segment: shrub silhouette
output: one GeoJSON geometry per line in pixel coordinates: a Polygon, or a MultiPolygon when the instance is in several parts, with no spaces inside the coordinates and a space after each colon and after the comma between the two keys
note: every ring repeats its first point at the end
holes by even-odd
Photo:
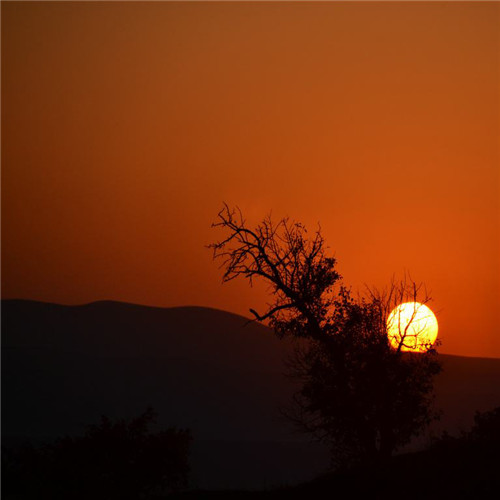
{"type": "Polygon", "coordinates": [[[483,412],[476,411],[473,425],[470,430],[464,431],[458,436],[453,436],[445,432],[438,438],[434,440],[431,448],[446,453],[452,453],[458,449],[467,449],[470,454],[479,454],[483,456],[496,456],[497,460],[500,459],[500,406],[491,410],[483,412]]]}
{"type": "Polygon", "coordinates": [[[155,412],[150,408],[140,416],[129,421],[121,419],[115,421],[103,416],[99,424],[87,426],[85,434],[80,437],[65,437],[40,448],[28,446],[16,451],[3,450],[4,492],[5,498],[100,499],[138,499],[150,494],[160,494],[178,490],[186,487],[189,473],[188,457],[189,447],[192,439],[189,431],[171,428],[157,432],[149,432],[149,427],[155,420],[155,412]]]}
{"type": "Polygon", "coordinates": [[[476,412],[474,419],[474,424],[468,435],[469,439],[476,442],[487,443],[500,449],[500,406],[489,411],[483,412],[476,412]]]}

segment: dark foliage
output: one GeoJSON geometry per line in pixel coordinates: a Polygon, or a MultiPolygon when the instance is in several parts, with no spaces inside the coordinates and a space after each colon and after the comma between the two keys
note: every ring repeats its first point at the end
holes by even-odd
{"type": "Polygon", "coordinates": [[[486,412],[476,412],[474,419],[474,424],[470,432],[466,436],[471,440],[475,442],[488,443],[496,447],[498,452],[500,453],[500,406],[486,412]]]}
{"type": "Polygon", "coordinates": [[[452,436],[445,432],[440,438],[434,441],[432,448],[450,453],[457,449],[467,449],[470,454],[479,454],[486,457],[495,457],[497,461],[500,461],[500,406],[489,411],[483,412],[476,412],[473,427],[468,431],[462,432],[460,436],[452,436]]]}
{"type": "Polygon", "coordinates": [[[333,462],[337,467],[350,465],[358,461],[369,461],[389,457],[395,450],[408,443],[412,437],[417,435],[438,415],[433,409],[433,377],[441,370],[435,350],[431,349],[424,353],[404,353],[391,347],[387,339],[386,320],[386,298],[382,296],[356,300],[342,290],[336,303],[335,318],[327,337],[321,341],[313,340],[297,349],[295,355],[288,363],[289,373],[301,381],[301,388],[294,398],[294,404],[284,412],[303,429],[331,445],[333,462]]]}
{"type": "Polygon", "coordinates": [[[179,490],[186,487],[189,470],[188,457],[191,436],[189,431],[170,428],[166,430],[153,433],[148,431],[150,424],[154,422],[155,413],[149,408],[145,413],[129,422],[122,420],[113,421],[103,416],[100,424],[88,426],[84,435],[80,437],[65,437],[51,444],[38,448],[28,446],[14,450],[2,450],[3,486],[3,498],[78,499],[140,499],[147,495],[179,490]]]}
{"type": "Polygon", "coordinates": [[[245,277],[252,284],[254,279],[261,279],[269,285],[272,301],[264,313],[249,309],[257,321],[267,320],[278,336],[288,335],[302,340],[295,356],[289,363],[290,374],[301,381],[301,390],[296,394],[294,404],[285,413],[303,429],[331,445],[333,458],[337,465],[390,456],[392,452],[415,436],[436,416],[432,409],[433,376],[441,369],[431,345],[426,352],[414,355],[401,352],[405,339],[403,334],[398,349],[390,348],[387,336],[387,317],[393,307],[404,302],[425,302],[429,300],[422,286],[418,286],[411,280],[392,285],[387,292],[368,291],[368,296],[355,298],[343,284],[336,268],[336,260],[327,254],[324,240],[319,229],[310,239],[301,224],[282,219],[276,225],[269,216],[254,228],[249,228],[241,212],[225,205],[215,226],[226,231],[226,238],[211,245],[215,258],[221,260],[224,269],[223,282],[245,277]]]}

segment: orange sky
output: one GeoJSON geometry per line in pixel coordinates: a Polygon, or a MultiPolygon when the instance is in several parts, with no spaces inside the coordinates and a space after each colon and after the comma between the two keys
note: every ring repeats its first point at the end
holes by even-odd
{"type": "Polygon", "coordinates": [[[500,357],[500,129],[500,5],[496,3],[45,3],[2,3],[2,296],[75,304],[110,299],[162,306],[197,304],[243,313],[265,302],[265,288],[249,289],[245,281],[220,286],[221,274],[204,245],[219,237],[209,228],[223,200],[240,206],[254,221],[271,211],[278,217],[287,215],[314,227],[318,220],[347,282],[358,288],[365,283],[381,286],[407,269],[431,289],[445,353],[500,357]]]}

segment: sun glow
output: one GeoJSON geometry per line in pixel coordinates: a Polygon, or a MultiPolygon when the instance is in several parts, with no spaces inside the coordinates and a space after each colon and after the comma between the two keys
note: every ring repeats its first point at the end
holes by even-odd
{"type": "Polygon", "coordinates": [[[423,304],[416,302],[409,302],[398,305],[390,314],[387,320],[387,333],[391,346],[395,349],[400,348],[401,351],[421,352],[425,352],[430,349],[436,340],[438,332],[438,325],[437,320],[430,308],[423,304]]]}

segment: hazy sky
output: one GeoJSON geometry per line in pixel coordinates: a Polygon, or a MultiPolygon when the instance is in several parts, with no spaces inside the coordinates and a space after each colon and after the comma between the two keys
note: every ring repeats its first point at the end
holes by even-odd
{"type": "Polygon", "coordinates": [[[110,299],[162,306],[203,305],[243,313],[266,302],[265,287],[250,288],[242,281],[220,286],[221,274],[205,245],[221,236],[210,228],[223,201],[240,206],[253,222],[271,212],[278,218],[287,214],[313,228],[319,222],[346,282],[358,288],[366,284],[381,286],[407,270],[431,289],[445,353],[500,357],[500,77],[500,5],[496,3],[48,3],[2,3],[2,296],[75,304],[110,299]]]}

